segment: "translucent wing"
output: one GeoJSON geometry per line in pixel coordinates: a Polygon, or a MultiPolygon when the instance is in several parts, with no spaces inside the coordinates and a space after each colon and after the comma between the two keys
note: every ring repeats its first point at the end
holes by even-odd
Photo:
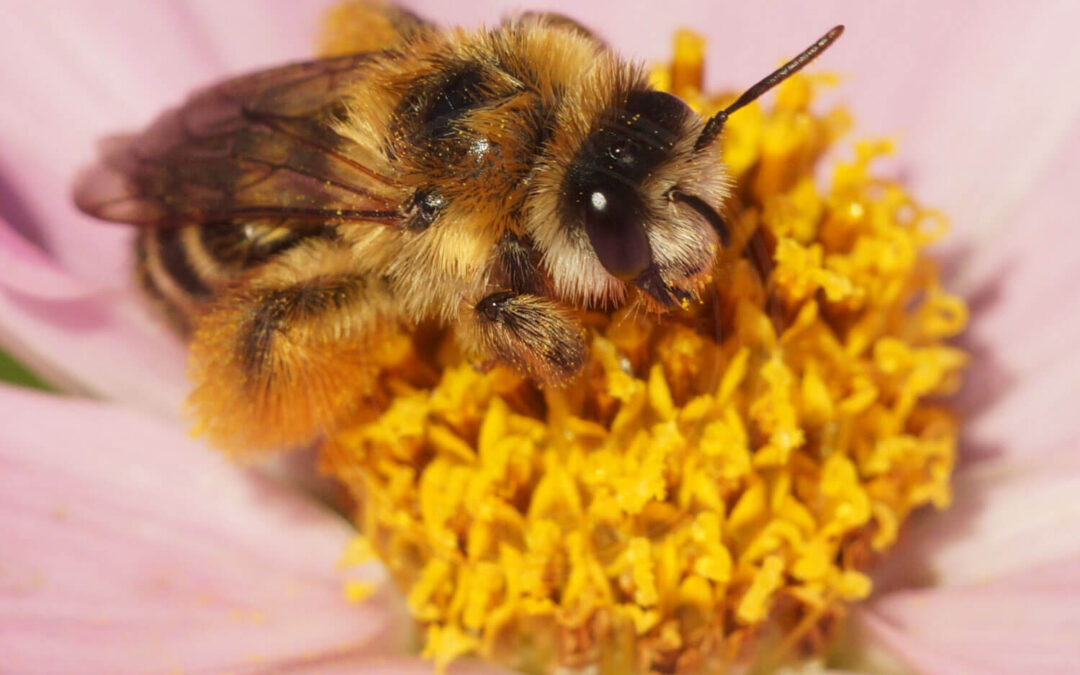
{"type": "Polygon", "coordinates": [[[335,133],[329,125],[342,96],[371,75],[371,55],[360,54],[299,63],[241,77],[198,92],[180,107],[166,112],[142,134],[106,140],[99,162],[78,176],[74,201],[82,211],[105,220],[157,227],[233,222],[255,218],[280,218],[282,222],[396,221],[402,218],[402,193],[392,179],[376,171],[376,139],[369,148],[335,133]]]}

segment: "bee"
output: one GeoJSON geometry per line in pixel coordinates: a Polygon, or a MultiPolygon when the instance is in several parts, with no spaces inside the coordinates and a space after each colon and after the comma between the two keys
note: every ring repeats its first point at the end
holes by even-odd
{"type": "Polygon", "coordinates": [[[450,327],[464,350],[480,362],[505,364],[541,385],[565,384],[582,368],[587,349],[579,312],[639,302],[656,312],[687,305],[700,293],[718,251],[731,240],[720,211],[731,189],[717,140],[727,117],[803,67],[834,42],[844,29],[839,25],[709,120],[702,119],[677,97],[651,88],[642,67],[619,57],[590,31],[560,14],[524,14],[489,30],[443,30],[399,8],[369,3],[361,7],[374,28],[371,48],[247,74],[201,90],[138,134],[106,140],[99,161],[79,175],[74,194],[79,209],[95,217],[136,226],[137,279],[190,342],[194,413],[214,442],[231,447],[300,444],[336,427],[361,407],[372,386],[368,364],[386,326],[429,322],[450,327]]]}

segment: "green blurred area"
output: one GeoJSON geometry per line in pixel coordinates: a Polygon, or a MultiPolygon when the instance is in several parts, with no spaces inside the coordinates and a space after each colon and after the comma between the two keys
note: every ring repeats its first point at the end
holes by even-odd
{"type": "Polygon", "coordinates": [[[47,383],[32,371],[14,358],[4,350],[0,349],[0,382],[5,382],[17,385],[49,391],[54,391],[47,383]]]}

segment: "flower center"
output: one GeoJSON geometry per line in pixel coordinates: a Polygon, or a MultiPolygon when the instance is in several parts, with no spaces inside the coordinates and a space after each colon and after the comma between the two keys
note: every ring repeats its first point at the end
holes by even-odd
{"type": "MultiPolygon", "coordinates": [[[[482,373],[458,357],[443,335],[403,337],[385,376],[388,405],[327,442],[325,464],[358,498],[359,550],[373,550],[405,592],[413,616],[426,630],[425,654],[441,664],[471,653],[529,669],[595,667],[598,672],[701,672],[752,661],[793,659],[820,653],[846,605],[871,593],[868,564],[894,542],[902,522],[919,505],[948,505],[958,422],[936,399],[956,390],[967,355],[942,343],[965,326],[966,307],[940,289],[936,267],[923,251],[942,231],[942,216],[918,206],[900,185],[872,175],[871,160],[890,148],[886,142],[858,143],[854,161],[837,166],[826,189],[814,181],[815,163],[849,124],[843,109],[817,115],[808,108],[821,77],[796,77],[781,86],[773,110],[753,104],[729,121],[723,138],[725,160],[738,185],[728,211],[734,242],[720,257],[702,303],[660,318],[625,309],[611,317],[590,317],[591,356],[574,387],[541,391],[502,367],[482,373]],[[770,278],[761,278],[744,246],[772,261],[770,278]]],[[[658,88],[672,90],[703,114],[714,113],[725,99],[700,93],[701,39],[680,33],[674,63],[653,73],[658,88]]]]}

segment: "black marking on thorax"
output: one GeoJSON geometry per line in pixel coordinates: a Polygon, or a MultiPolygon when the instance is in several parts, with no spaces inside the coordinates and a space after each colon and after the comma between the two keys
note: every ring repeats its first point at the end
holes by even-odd
{"type": "MultiPolygon", "coordinates": [[[[396,137],[426,153],[432,162],[451,167],[474,151],[474,144],[485,139],[469,128],[469,117],[504,104],[516,97],[536,92],[533,73],[512,72],[505,63],[486,63],[478,61],[463,61],[444,65],[434,74],[416,81],[405,93],[395,111],[391,130],[396,137]]],[[[539,101],[536,107],[513,110],[514,119],[506,121],[510,127],[522,126],[527,130],[520,140],[521,147],[532,156],[536,156],[553,133],[553,116],[550,102],[539,101]]]]}
{"type": "Polygon", "coordinates": [[[433,75],[420,79],[405,93],[394,114],[396,132],[412,143],[423,148],[435,145],[453,136],[457,122],[471,110],[489,100],[490,96],[484,85],[484,73],[481,64],[473,62],[464,62],[446,66],[433,75]]]}

